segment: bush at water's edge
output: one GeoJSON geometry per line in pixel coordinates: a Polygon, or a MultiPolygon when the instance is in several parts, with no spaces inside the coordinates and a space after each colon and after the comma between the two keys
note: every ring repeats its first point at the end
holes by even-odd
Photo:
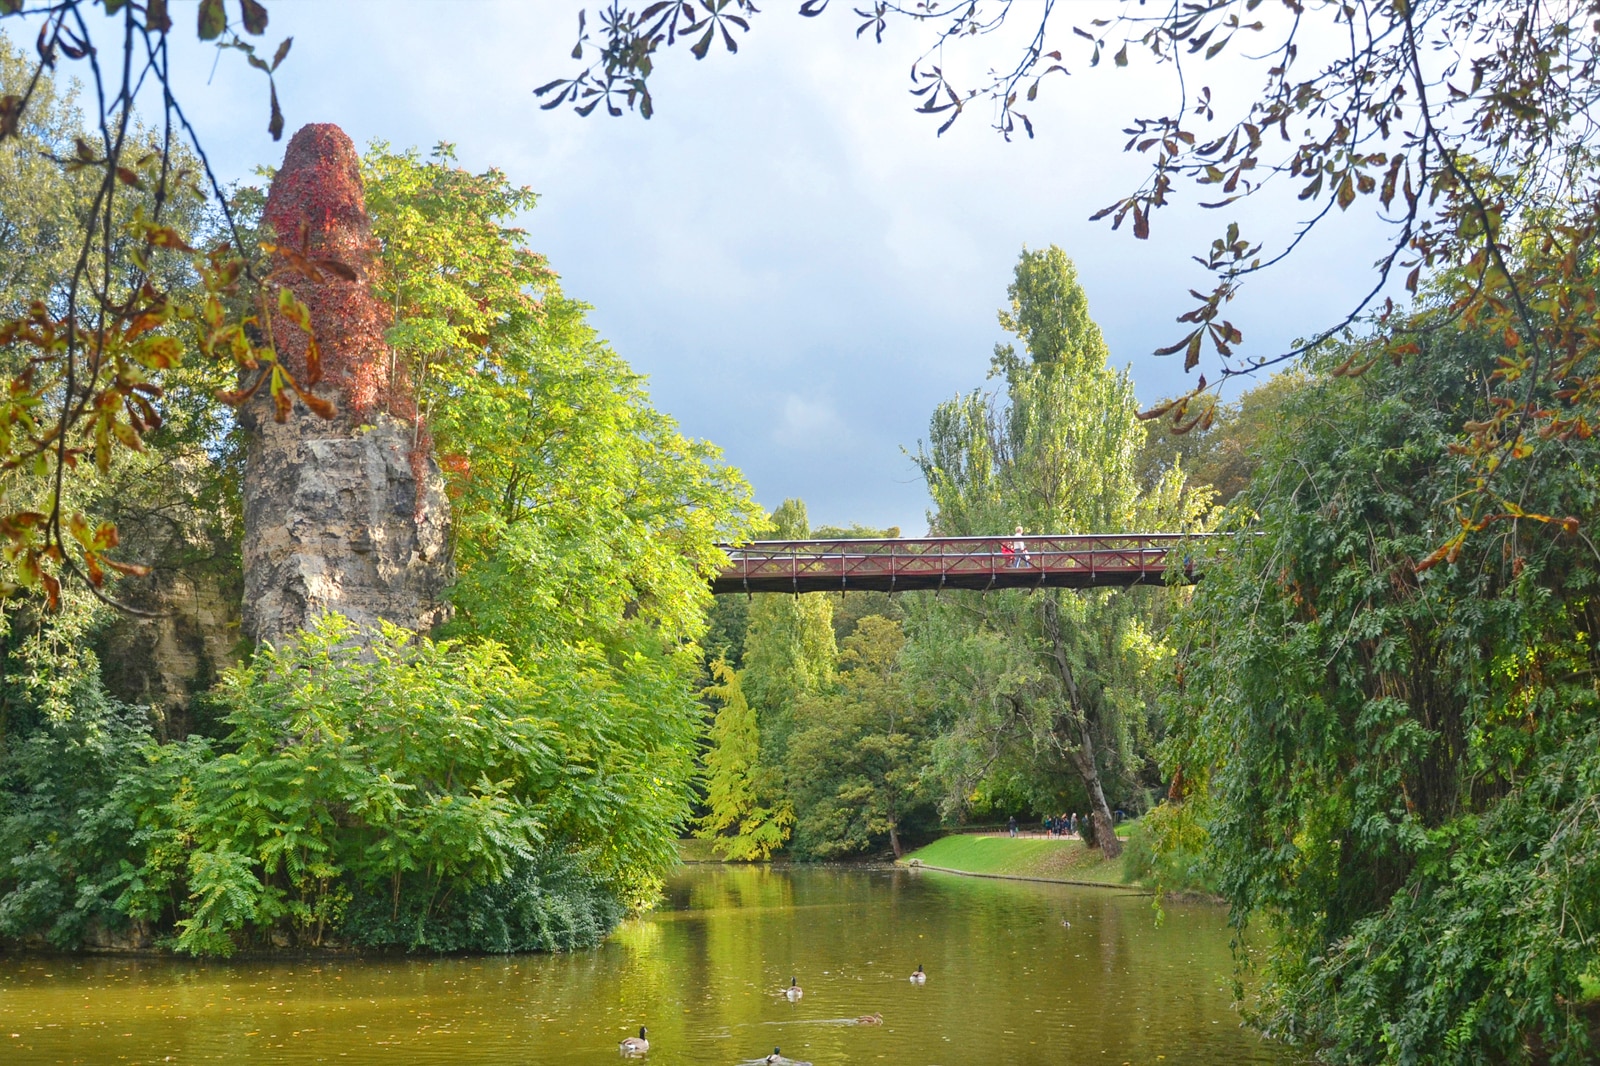
{"type": "Polygon", "coordinates": [[[1152,842],[1152,827],[1141,821],[1129,826],[1121,862],[1123,882],[1151,887],[1169,893],[1190,893],[1220,897],[1220,891],[1207,869],[1200,853],[1180,848],[1157,851],[1152,842]]]}

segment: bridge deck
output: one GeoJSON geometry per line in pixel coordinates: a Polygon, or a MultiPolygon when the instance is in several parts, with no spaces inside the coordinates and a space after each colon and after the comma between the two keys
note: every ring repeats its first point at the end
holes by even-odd
{"type": "Polygon", "coordinates": [[[767,541],[725,547],[731,562],[711,584],[715,594],[863,590],[890,591],[1057,587],[1073,588],[1114,587],[1166,583],[1169,560],[1176,558],[1183,583],[1194,579],[1197,537],[1176,534],[1053,536],[767,541]],[[1011,551],[1020,540],[1023,551],[1011,551]]]}

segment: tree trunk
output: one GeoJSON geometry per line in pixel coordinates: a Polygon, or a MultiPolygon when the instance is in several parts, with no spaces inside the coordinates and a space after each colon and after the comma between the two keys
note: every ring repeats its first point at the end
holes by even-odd
{"type": "Polygon", "coordinates": [[[1097,771],[1090,757],[1090,769],[1086,772],[1079,770],[1090,798],[1096,845],[1101,849],[1104,858],[1113,859],[1121,855],[1122,845],[1115,832],[1115,823],[1102,789],[1097,771]]]}
{"type": "Polygon", "coordinates": [[[1075,677],[1061,634],[1058,602],[1053,591],[1044,597],[1042,612],[1046,634],[1051,644],[1052,656],[1062,681],[1067,700],[1067,713],[1057,716],[1054,731],[1058,743],[1077,771],[1089,798],[1097,845],[1106,859],[1118,858],[1123,848],[1115,832],[1114,820],[1104,795],[1095,758],[1091,716],[1075,677]],[[1069,729],[1078,735],[1071,737],[1069,729]]]}
{"type": "Polygon", "coordinates": [[[894,856],[896,860],[900,859],[903,854],[902,846],[898,836],[897,827],[895,824],[891,823],[889,827],[889,839],[894,856]]]}

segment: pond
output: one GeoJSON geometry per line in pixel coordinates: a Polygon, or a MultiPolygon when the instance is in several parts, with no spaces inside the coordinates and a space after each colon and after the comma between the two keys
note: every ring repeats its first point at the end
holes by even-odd
{"type": "Polygon", "coordinates": [[[163,959],[0,956],[0,1061],[16,1066],[40,1063],[333,1063],[570,1064],[619,1063],[618,1041],[648,1025],[650,1065],[737,1064],[773,1051],[820,1066],[885,1062],[966,1066],[998,1064],[1285,1064],[1302,1060],[1244,1029],[1230,1006],[1228,930],[1220,907],[1168,902],[1160,921],[1149,896],[1106,890],[893,870],[689,866],[676,875],[659,910],[626,924],[598,950],[569,956],[198,963],[163,959]],[[793,1003],[779,991],[795,976],[804,996],[793,1003]],[[920,963],[929,977],[921,986],[907,980],[920,963]],[[882,1025],[846,1024],[876,1012],[882,1025]]]}

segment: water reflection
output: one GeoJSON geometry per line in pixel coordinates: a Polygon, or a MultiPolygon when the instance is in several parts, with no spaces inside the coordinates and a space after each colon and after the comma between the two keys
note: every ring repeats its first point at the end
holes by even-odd
{"type": "Polygon", "coordinates": [[[828,1064],[1160,1063],[1172,1066],[1299,1061],[1241,1028],[1229,1007],[1227,929],[1219,909],[1170,903],[1160,924],[1148,897],[1090,889],[889,871],[689,867],[674,880],[662,910],[626,924],[597,951],[565,957],[196,964],[163,960],[0,958],[0,1062],[188,1062],[617,1063],[728,1065],[756,1060],[779,1045],[788,1058],[828,1064]],[[644,1060],[619,1060],[618,1041],[647,1024],[651,1049],[644,1060]],[[794,973],[806,994],[794,1003],[781,994],[794,973]],[[920,962],[930,975],[925,986],[907,980],[920,962]],[[882,1025],[854,1024],[876,1011],[882,1025]]]}

